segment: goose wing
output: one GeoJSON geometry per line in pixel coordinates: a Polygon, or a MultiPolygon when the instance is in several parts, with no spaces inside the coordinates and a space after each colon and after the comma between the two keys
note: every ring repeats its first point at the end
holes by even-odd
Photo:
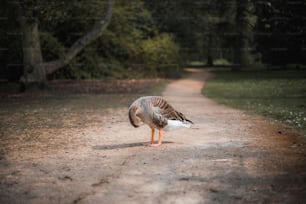
{"type": "Polygon", "coordinates": [[[193,124],[193,122],[186,118],[183,113],[180,112],[174,109],[166,100],[161,97],[154,97],[152,100],[152,104],[155,110],[154,112],[156,116],[155,117],[168,119],[171,120],[178,120],[184,122],[189,122],[193,124]]]}

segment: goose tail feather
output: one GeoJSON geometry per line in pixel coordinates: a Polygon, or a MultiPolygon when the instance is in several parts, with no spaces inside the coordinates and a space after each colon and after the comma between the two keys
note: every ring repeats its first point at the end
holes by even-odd
{"type": "Polygon", "coordinates": [[[184,128],[190,128],[192,123],[191,123],[188,121],[171,120],[168,120],[168,124],[164,127],[164,130],[169,131],[183,127],[184,128]]]}

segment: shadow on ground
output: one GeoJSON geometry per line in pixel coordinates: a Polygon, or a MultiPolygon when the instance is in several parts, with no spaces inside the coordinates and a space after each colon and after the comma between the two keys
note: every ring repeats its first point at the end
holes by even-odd
{"type": "MultiPolygon", "coordinates": [[[[138,143],[125,143],[121,144],[107,145],[97,145],[92,147],[93,150],[107,150],[120,149],[134,147],[145,146],[145,143],[140,142],[138,143]]],[[[170,144],[174,142],[164,141],[163,144],[170,144]]]]}

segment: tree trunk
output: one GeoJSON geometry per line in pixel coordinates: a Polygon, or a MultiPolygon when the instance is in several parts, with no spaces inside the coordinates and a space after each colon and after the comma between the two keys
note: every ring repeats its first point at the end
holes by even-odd
{"type": "Polygon", "coordinates": [[[209,66],[213,66],[212,50],[212,45],[213,47],[212,40],[212,35],[210,32],[208,35],[208,39],[207,54],[207,61],[206,65],[209,66]]]}
{"type": "Polygon", "coordinates": [[[66,54],[60,59],[54,61],[48,62],[43,62],[42,54],[40,44],[39,33],[37,21],[34,16],[29,17],[29,13],[26,15],[22,13],[20,18],[20,22],[21,30],[23,35],[22,39],[23,45],[23,53],[24,75],[20,80],[23,88],[26,88],[35,84],[39,85],[39,87],[44,87],[47,83],[47,75],[52,73],[61,68],[65,66],[82,50],[90,43],[94,40],[101,36],[108,25],[110,23],[112,11],[112,0],[109,0],[107,4],[105,16],[102,20],[96,22],[91,31],[90,31],[82,37],[77,40],[68,50],[66,54]]]}
{"type": "Polygon", "coordinates": [[[234,63],[238,66],[234,66],[234,69],[237,70],[241,69],[242,66],[245,66],[250,64],[250,55],[248,38],[249,28],[247,15],[248,1],[246,0],[236,0],[236,14],[235,19],[237,35],[235,40],[234,55],[234,63]]]}
{"type": "Polygon", "coordinates": [[[20,23],[22,35],[23,59],[24,70],[24,74],[22,78],[21,77],[22,88],[26,88],[30,86],[34,86],[43,87],[46,81],[46,74],[43,66],[41,66],[43,62],[42,54],[40,44],[40,40],[39,36],[38,25],[36,21],[30,18],[23,15],[20,19],[20,23]]]}

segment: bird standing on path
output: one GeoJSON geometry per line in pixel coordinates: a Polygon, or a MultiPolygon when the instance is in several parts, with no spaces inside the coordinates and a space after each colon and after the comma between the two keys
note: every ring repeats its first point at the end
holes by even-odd
{"type": "Polygon", "coordinates": [[[160,146],[162,143],[163,130],[168,131],[181,127],[189,128],[193,122],[186,118],[182,113],[177,111],[165,100],[159,96],[147,96],[136,99],[130,106],[129,109],[129,118],[132,125],[136,128],[140,126],[143,123],[147,124],[152,130],[151,137],[151,141],[146,145],[151,146],[160,146]],[[158,143],[154,145],[154,137],[155,129],[159,129],[159,136],[158,143]]]}

